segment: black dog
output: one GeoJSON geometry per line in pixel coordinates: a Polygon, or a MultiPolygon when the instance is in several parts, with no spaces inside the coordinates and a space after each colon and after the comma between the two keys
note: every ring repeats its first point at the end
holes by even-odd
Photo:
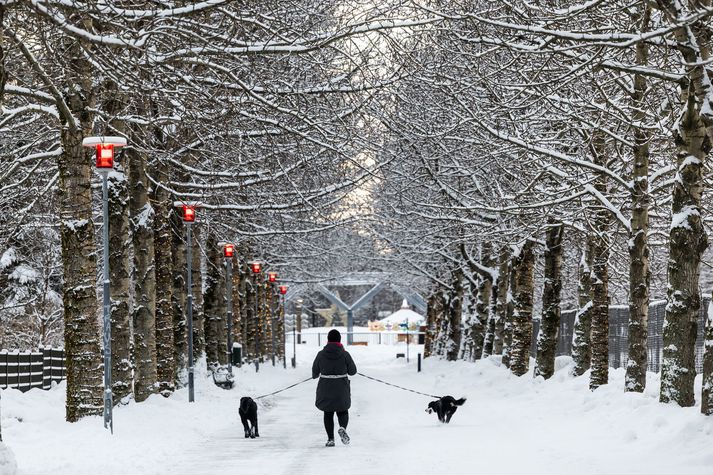
{"type": "Polygon", "coordinates": [[[257,412],[258,408],[256,403],[251,397],[242,397],[240,401],[239,413],[245,432],[245,438],[254,438],[259,437],[258,426],[258,417],[257,412]]]}
{"type": "Polygon", "coordinates": [[[443,423],[449,423],[458,406],[462,406],[466,402],[466,398],[462,398],[457,400],[451,396],[445,396],[436,401],[429,403],[426,411],[429,415],[435,411],[438,416],[439,421],[443,423]]]}

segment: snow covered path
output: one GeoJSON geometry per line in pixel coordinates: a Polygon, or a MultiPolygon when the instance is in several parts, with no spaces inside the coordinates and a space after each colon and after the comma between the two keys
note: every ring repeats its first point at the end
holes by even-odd
{"type": "Polygon", "coordinates": [[[428,361],[419,375],[413,362],[407,367],[404,361],[394,359],[397,347],[350,347],[360,372],[429,393],[469,397],[447,427],[423,411],[430,399],[389,387],[357,376],[352,379],[353,404],[349,429],[352,445],[326,449],[321,413],[313,406],[315,383],[311,381],[260,402],[260,439],[244,439],[237,412],[239,396],[264,394],[308,377],[310,364],[317,348],[302,348],[298,370],[263,367],[257,376],[250,366],[238,370],[238,386],[232,391],[220,390],[207,379],[198,378],[196,403],[189,406],[184,389],[168,399],[157,396],[142,404],[132,404],[115,410],[115,436],[105,433],[97,417],[70,424],[63,422],[63,387],[48,392],[34,391],[24,395],[12,390],[2,392],[3,437],[16,456],[21,475],[160,474],[317,474],[335,471],[345,474],[463,474],[467,473],[536,474],[707,474],[713,473],[713,418],[702,417],[696,408],[683,409],[656,403],[658,376],[650,374],[649,389],[644,395],[622,393],[623,371],[612,372],[609,386],[589,393],[586,378],[571,378],[565,366],[549,381],[513,377],[493,359],[477,363],[428,361]]]}

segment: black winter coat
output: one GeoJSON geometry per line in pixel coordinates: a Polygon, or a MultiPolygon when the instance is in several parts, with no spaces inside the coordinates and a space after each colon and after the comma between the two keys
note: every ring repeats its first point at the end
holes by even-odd
{"type": "MultiPolygon", "coordinates": [[[[312,369],[312,377],[316,379],[322,375],[348,375],[352,376],[356,374],[357,369],[350,354],[340,345],[329,342],[317,355],[314,361],[312,369]]],[[[346,377],[341,378],[320,378],[316,392],[316,407],[323,411],[332,411],[336,412],[348,410],[351,406],[350,387],[350,380],[346,377]]]]}

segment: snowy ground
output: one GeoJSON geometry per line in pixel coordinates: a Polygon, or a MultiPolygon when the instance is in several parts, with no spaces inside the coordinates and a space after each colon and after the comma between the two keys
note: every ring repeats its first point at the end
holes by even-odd
{"type": "Polygon", "coordinates": [[[51,391],[32,390],[24,395],[12,389],[2,393],[2,436],[15,455],[20,474],[84,475],[91,474],[300,474],[336,472],[342,474],[463,474],[468,473],[535,474],[713,474],[713,419],[701,416],[697,409],[660,405],[656,400],[657,376],[650,374],[649,389],[645,395],[623,394],[623,370],[613,372],[609,385],[592,393],[587,390],[587,378],[569,378],[566,358],[558,360],[559,372],[549,381],[513,377],[493,359],[477,363],[426,361],[423,373],[417,373],[414,359],[410,365],[395,359],[396,346],[349,348],[361,372],[429,393],[469,397],[448,426],[439,424],[434,416],[423,412],[430,399],[376,383],[358,376],[352,378],[351,445],[326,448],[320,413],[313,405],[315,382],[311,381],[260,403],[260,439],[244,439],[237,413],[238,397],[262,394],[308,377],[311,361],[318,348],[300,348],[298,370],[263,367],[257,376],[249,365],[238,370],[238,385],[233,391],[223,391],[204,378],[198,378],[195,404],[188,404],[185,389],[168,399],[156,396],[145,402],[115,409],[115,435],[106,433],[99,418],[90,418],[74,424],[64,423],[63,385],[51,391]]]}

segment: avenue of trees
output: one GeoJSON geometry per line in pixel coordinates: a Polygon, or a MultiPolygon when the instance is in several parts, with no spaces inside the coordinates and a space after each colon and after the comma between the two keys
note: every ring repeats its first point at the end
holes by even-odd
{"type": "Polygon", "coordinates": [[[534,375],[552,377],[561,309],[577,307],[573,355],[576,375],[589,374],[591,390],[608,383],[608,310],[612,302],[629,304],[629,358],[624,391],[642,392],[646,386],[648,308],[653,298],[667,299],[660,400],[690,407],[698,397],[703,413],[713,413],[713,319],[707,323],[702,395],[694,394],[694,349],[706,261],[710,173],[707,161],[713,137],[713,87],[711,83],[711,5],[709,1],[465,1],[323,2],[307,0],[173,2],[170,7],[151,1],[0,0],[0,343],[4,346],[64,345],[67,356],[67,420],[102,412],[98,290],[101,227],[99,182],[82,138],[92,135],[121,135],[129,140],[109,178],[112,347],[115,401],[169,393],[184,383],[186,359],[186,232],[174,202],[201,201],[193,244],[195,352],[213,368],[226,364],[224,262],[218,242],[237,242],[233,288],[235,337],[253,359],[270,354],[271,320],[283,312],[262,277],[254,280],[247,263],[258,258],[293,282],[313,282],[353,270],[389,270],[428,297],[427,355],[472,361],[497,354],[516,376],[529,373],[533,317],[541,318],[534,375]]]}

